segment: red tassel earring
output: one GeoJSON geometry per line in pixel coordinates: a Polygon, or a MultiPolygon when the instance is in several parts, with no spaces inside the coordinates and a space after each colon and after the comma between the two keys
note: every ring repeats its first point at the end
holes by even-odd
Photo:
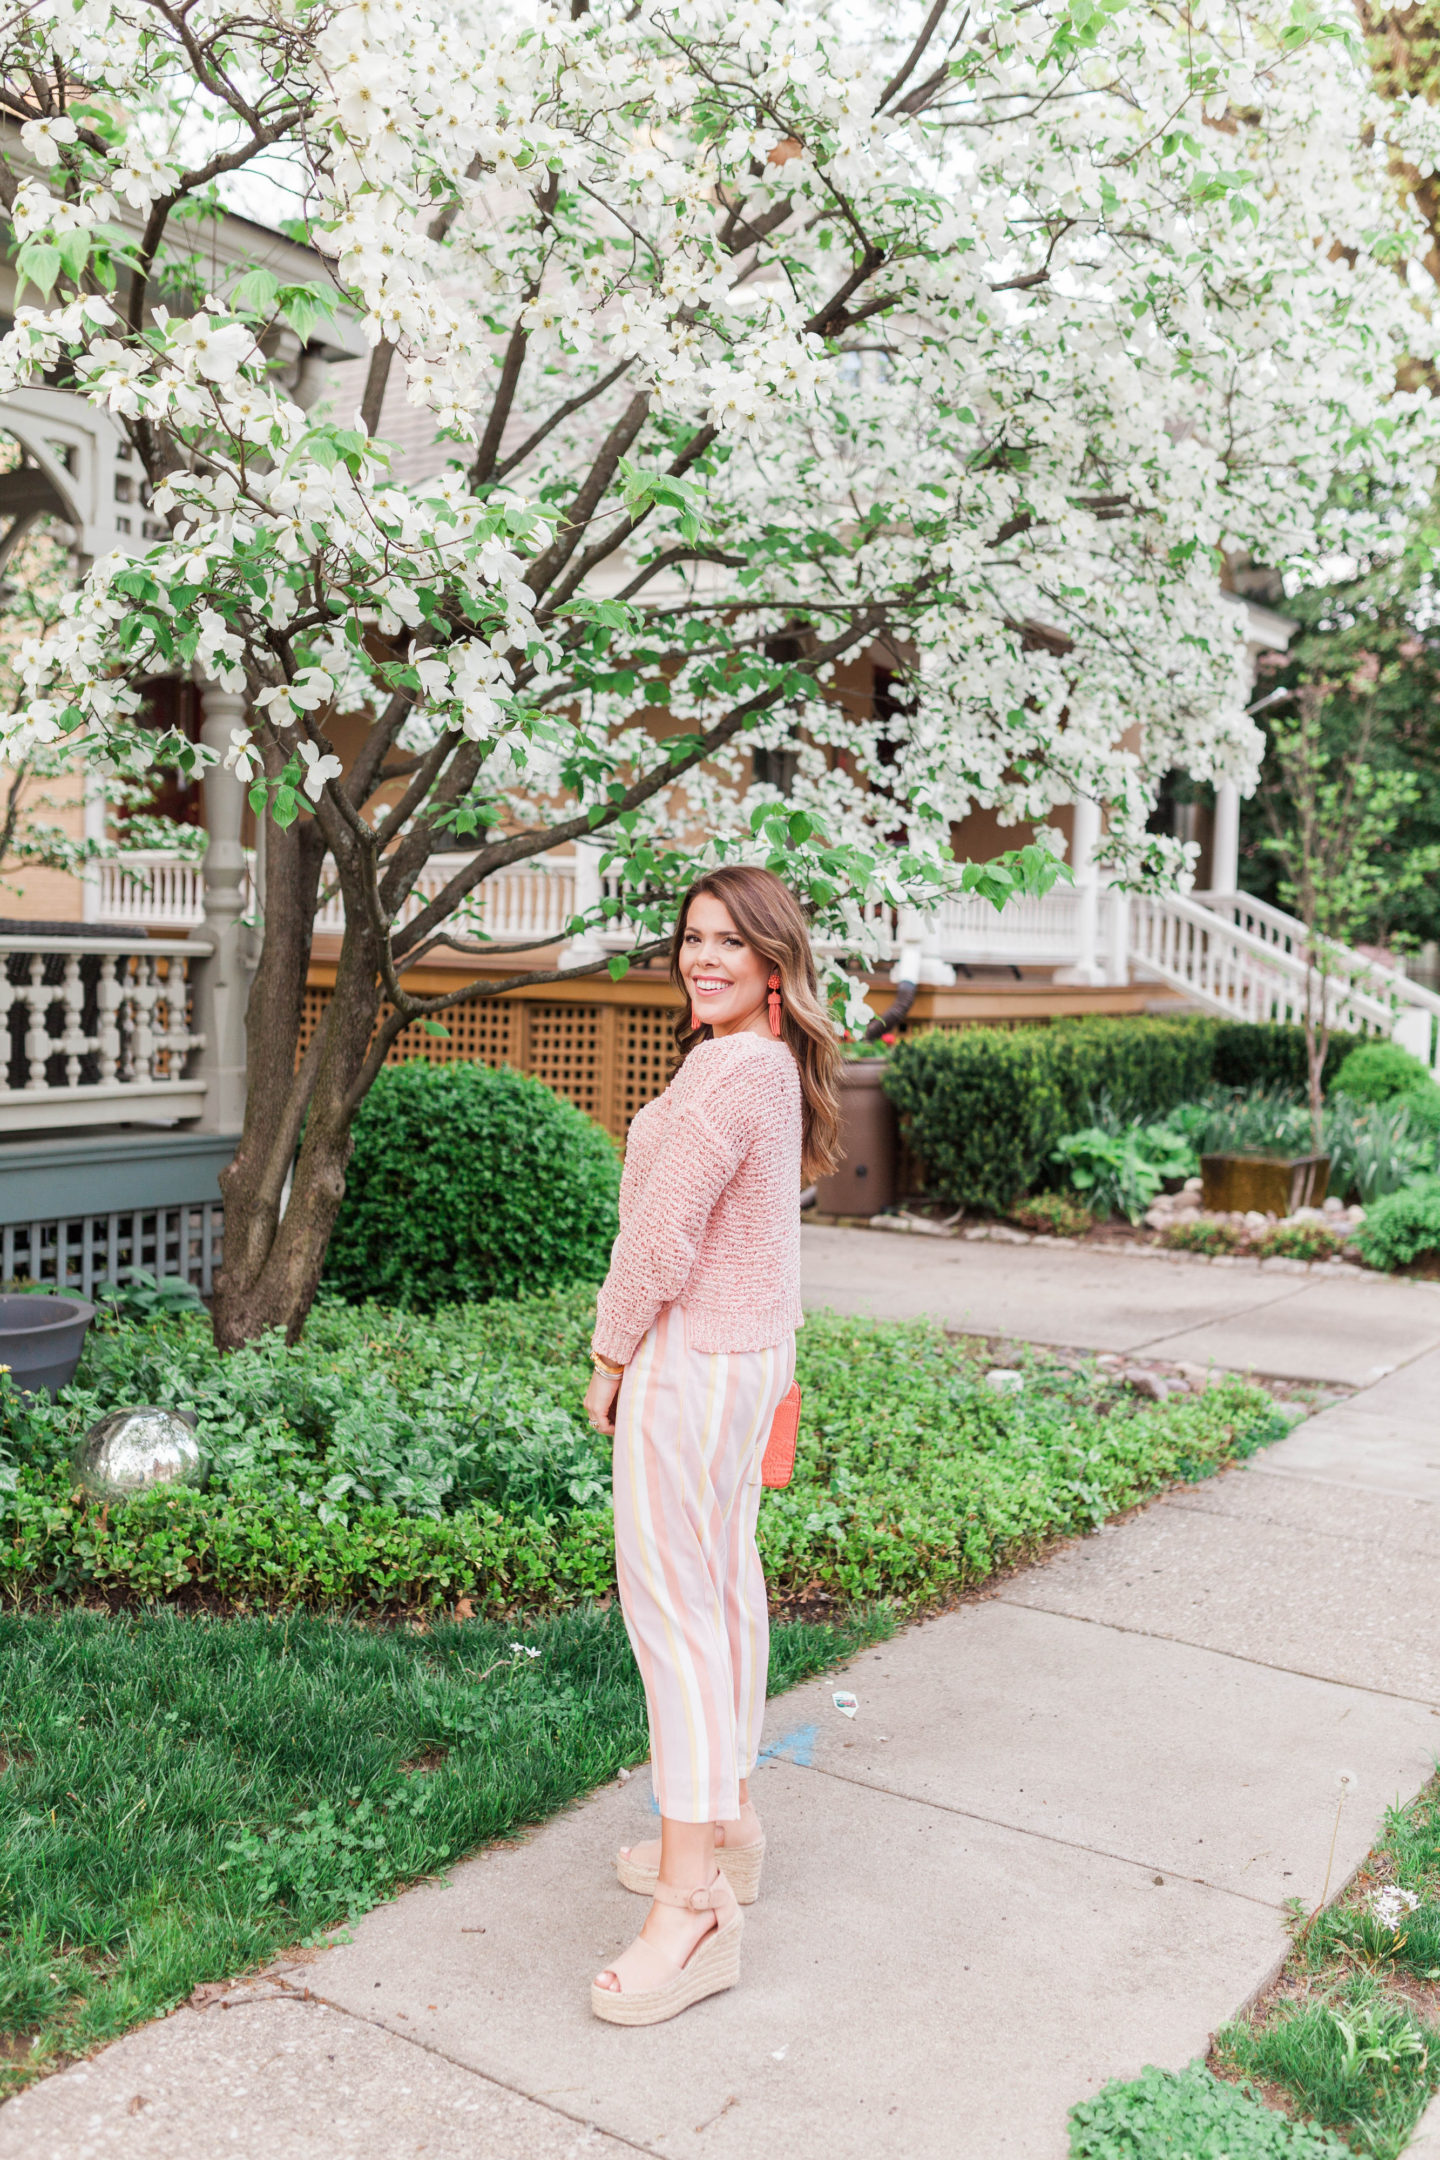
{"type": "Polygon", "coordinates": [[[692,1002],[691,1013],[691,1026],[692,1032],[702,1032],[704,1024],[692,1002]]]}
{"type": "Polygon", "coordinates": [[[775,1039],[781,1037],[781,1011],[780,978],[778,971],[772,971],[768,985],[769,993],[767,1001],[770,1032],[775,1039]]]}

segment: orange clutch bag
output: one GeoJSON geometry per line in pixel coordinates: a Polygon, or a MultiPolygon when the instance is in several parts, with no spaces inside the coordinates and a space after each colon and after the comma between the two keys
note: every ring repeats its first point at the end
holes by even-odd
{"type": "Polygon", "coordinates": [[[762,1461],[762,1482],[765,1487],[782,1488],[788,1485],[792,1478],[801,1404],[801,1392],[797,1383],[792,1385],[777,1407],[762,1461]]]}

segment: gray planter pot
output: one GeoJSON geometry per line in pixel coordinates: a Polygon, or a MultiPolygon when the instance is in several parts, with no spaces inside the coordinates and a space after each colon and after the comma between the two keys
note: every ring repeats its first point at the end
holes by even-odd
{"type": "Polygon", "coordinates": [[[15,1387],[29,1394],[47,1390],[52,1396],[73,1378],[89,1322],[94,1317],[95,1305],[77,1298],[48,1294],[12,1294],[0,1296],[0,1361],[8,1365],[15,1387]]]}

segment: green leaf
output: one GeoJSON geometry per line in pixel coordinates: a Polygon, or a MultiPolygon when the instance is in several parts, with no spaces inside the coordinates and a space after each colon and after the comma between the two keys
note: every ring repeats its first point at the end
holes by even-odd
{"type": "Polygon", "coordinates": [[[43,296],[48,297],[53,288],[62,263],[61,255],[56,247],[37,241],[26,241],[17,253],[17,269],[21,283],[33,283],[43,296]]]}
{"type": "Polygon", "coordinates": [[[90,254],[91,236],[87,230],[73,229],[60,235],[56,242],[62,263],[72,280],[78,283],[83,275],[90,254]]]}
{"type": "Polygon", "coordinates": [[[424,1023],[425,1032],[430,1035],[448,1040],[450,1035],[449,1029],[439,1022],[432,1019],[426,1019],[424,1023]]]}
{"type": "Polygon", "coordinates": [[[258,267],[249,272],[237,282],[230,295],[230,304],[237,313],[251,313],[268,318],[274,311],[275,302],[280,289],[279,280],[268,270],[258,267]]]}
{"type": "Polygon", "coordinates": [[[273,821],[283,830],[294,823],[299,813],[300,803],[297,791],[283,782],[276,787],[272,810],[273,821]]]}
{"type": "Polygon", "coordinates": [[[621,955],[611,956],[607,963],[607,970],[612,981],[619,982],[629,973],[630,962],[627,956],[621,955]]]}

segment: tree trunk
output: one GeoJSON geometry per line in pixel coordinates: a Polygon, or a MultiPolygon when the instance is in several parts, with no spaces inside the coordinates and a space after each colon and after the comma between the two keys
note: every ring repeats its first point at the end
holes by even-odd
{"type": "Polygon", "coordinates": [[[374,937],[358,904],[349,907],[334,991],[320,1030],[299,1060],[300,1027],[325,843],[315,823],[304,820],[272,840],[267,867],[264,944],[247,1009],[248,1059],[246,1108],[239,1147],[219,1181],[225,1210],[224,1263],[216,1282],[212,1321],[217,1346],[230,1349],[275,1326],[296,1340],[317,1290],[329,1237],[344,1194],[354,1088],[364,1063],[379,1011],[378,958],[374,937]]]}
{"type": "Polygon", "coordinates": [[[1317,965],[1312,932],[1307,958],[1305,1024],[1308,1095],[1312,1129],[1312,1147],[1316,1154],[1324,1153],[1323,1076],[1328,1053],[1330,1032],[1329,1017],[1328,972],[1317,965]],[[1320,1010],[1316,1010],[1316,986],[1320,1010]]]}

